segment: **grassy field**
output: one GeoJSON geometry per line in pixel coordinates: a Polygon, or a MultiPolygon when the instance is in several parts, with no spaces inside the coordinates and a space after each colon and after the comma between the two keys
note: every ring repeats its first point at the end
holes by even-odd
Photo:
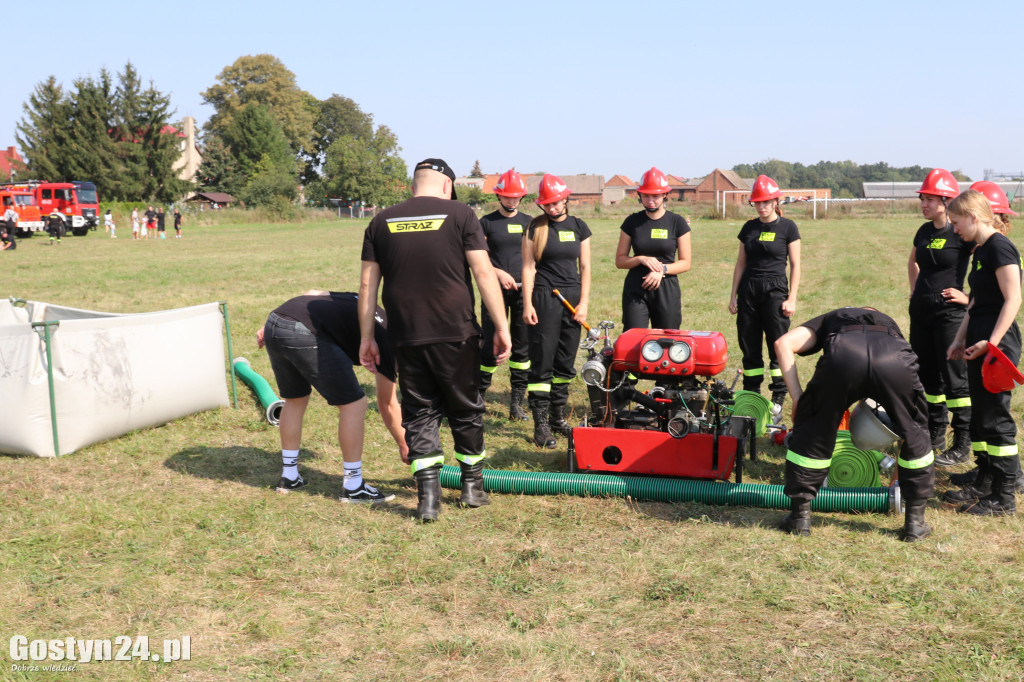
{"type": "MultiPolygon", "coordinates": [[[[371,482],[398,495],[393,504],[372,510],[338,503],[343,467],[336,441],[336,412],[316,397],[307,416],[300,467],[310,486],[284,496],[270,490],[280,473],[279,439],[250,392],[240,383],[239,408],[212,411],[96,445],[57,460],[0,456],[3,542],[0,548],[0,637],[4,653],[0,679],[64,679],[71,674],[19,670],[7,647],[10,637],[108,639],[146,634],[157,652],[162,638],[191,637],[191,661],[79,663],[73,679],[322,679],[721,680],[780,679],[1018,680],[1024,676],[1023,518],[966,519],[934,499],[928,512],[934,536],[911,546],[896,540],[902,519],[880,515],[817,514],[810,538],[793,538],[773,530],[779,511],[596,498],[493,495],[489,508],[458,510],[448,490],[439,523],[422,526],[413,521],[416,488],[370,403],[364,471],[371,482]]],[[[221,300],[229,303],[235,353],[272,379],[266,353],[256,349],[254,332],[276,304],[311,287],[356,290],[363,222],[347,222],[186,228],[184,240],[136,242],[93,234],[50,247],[37,237],[0,256],[0,294],[108,311],[140,312],[221,300]]],[[[805,265],[797,321],[842,305],[875,305],[908,329],[906,261],[919,217],[904,216],[815,221],[799,217],[805,265]]],[[[693,222],[694,269],[681,277],[684,327],[722,330],[733,345],[736,325],[726,309],[741,219],[693,222]]],[[[508,371],[500,368],[486,421],[490,467],[560,471],[565,452],[540,452],[527,442],[532,426],[507,422],[508,371]]],[[[621,273],[612,264],[620,219],[594,218],[592,320],[620,320],[621,273]]],[[[783,451],[763,442],[761,459],[746,468],[747,480],[781,484],[783,451]]],[[[571,405],[582,415],[584,387],[574,384],[571,405]]],[[[801,376],[808,379],[814,360],[801,360],[801,376]]],[[[173,338],[156,355],[175,354],[173,338]]],[[[730,372],[740,361],[734,346],[730,372]]],[[[359,371],[368,392],[373,380],[359,371]]]]}

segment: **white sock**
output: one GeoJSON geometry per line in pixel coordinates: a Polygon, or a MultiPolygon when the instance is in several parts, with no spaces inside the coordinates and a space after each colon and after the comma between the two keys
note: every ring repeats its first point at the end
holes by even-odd
{"type": "Polygon", "coordinates": [[[344,462],[344,488],[349,491],[353,491],[359,488],[363,483],[361,468],[361,461],[356,462],[344,462]]]}
{"type": "Polygon", "coordinates": [[[282,458],[283,464],[282,477],[292,481],[296,480],[299,476],[297,465],[298,460],[299,450],[286,450],[282,449],[282,458]]]}

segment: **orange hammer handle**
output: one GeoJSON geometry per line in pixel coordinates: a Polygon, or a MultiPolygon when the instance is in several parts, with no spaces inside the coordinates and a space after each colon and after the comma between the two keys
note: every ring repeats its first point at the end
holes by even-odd
{"type": "MultiPolygon", "coordinates": [[[[561,294],[558,289],[553,289],[552,293],[556,296],[571,313],[575,316],[577,312],[573,305],[566,299],[561,294]]],[[[587,330],[588,332],[592,331],[590,326],[585,322],[580,322],[581,326],[587,330]]]]}

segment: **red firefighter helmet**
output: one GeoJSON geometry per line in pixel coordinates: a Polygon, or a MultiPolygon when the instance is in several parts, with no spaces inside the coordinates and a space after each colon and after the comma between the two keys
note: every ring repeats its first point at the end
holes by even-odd
{"type": "Polygon", "coordinates": [[[495,188],[495,194],[506,197],[517,198],[524,196],[527,192],[527,188],[519,173],[514,170],[508,170],[500,176],[495,188]]]}
{"type": "Polygon", "coordinates": [[[958,183],[951,173],[941,168],[935,168],[929,172],[918,192],[920,194],[929,194],[949,198],[955,198],[959,195],[960,191],[958,183]]]}
{"type": "Polygon", "coordinates": [[[637,190],[638,193],[651,195],[666,194],[671,191],[666,175],[655,167],[653,167],[644,173],[641,179],[641,183],[637,190]]]}
{"type": "Polygon", "coordinates": [[[983,360],[982,369],[982,378],[985,389],[993,394],[1011,390],[1018,386],[1024,385],[1024,376],[1010,359],[996,346],[990,343],[987,354],[983,360]]]}
{"type": "Polygon", "coordinates": [[[774,180],[767,176],[762,174],[757,177],[755,181],[751,192],[749,201],[754,202],[762,202],[781,197],[781,191],[778,185],[774,180]]]}
{"type": "Polygon", "coordinates": [[[570,196],[571,191],[566,184],[559,177],[552,174],[545,174],[540,183],[536,203],[539,205],[546,205],[555,203],[570,196]]]}
{"type": "Polygon", "coordinates": [[[994,213],[1000,214],[1019,215],[1010,208],[1008,200],[1005,194],[999,185],[990,181],[979,181],[972,184],[969,188],[983,194],[988,200],[994,213]]]}

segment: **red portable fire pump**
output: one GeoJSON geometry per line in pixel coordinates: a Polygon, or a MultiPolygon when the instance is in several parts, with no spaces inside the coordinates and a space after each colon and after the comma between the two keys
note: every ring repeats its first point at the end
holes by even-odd
{"type": "Polygon", "coordinates": [[[742,482],[742,455],[748,446],[751,459],[756,458],[756,417],[736,414],[733,387],[713,378],[724,370],[728,361],[727,343],[721,332],[639,328],[626,331],[612,343],[609,334],[615,323],[603,320],[595,331],[587,327],[587,337],[581,344],[589,353],[580,373],[587,386],[590,406],[586,424],[573,429],[567,458],[569,471],[613,472],[727,480],[735,468],[737,484],[742,482]],[[654,388],[645,393],[636,389],[638,380],[655,380],[654,388]]]}

